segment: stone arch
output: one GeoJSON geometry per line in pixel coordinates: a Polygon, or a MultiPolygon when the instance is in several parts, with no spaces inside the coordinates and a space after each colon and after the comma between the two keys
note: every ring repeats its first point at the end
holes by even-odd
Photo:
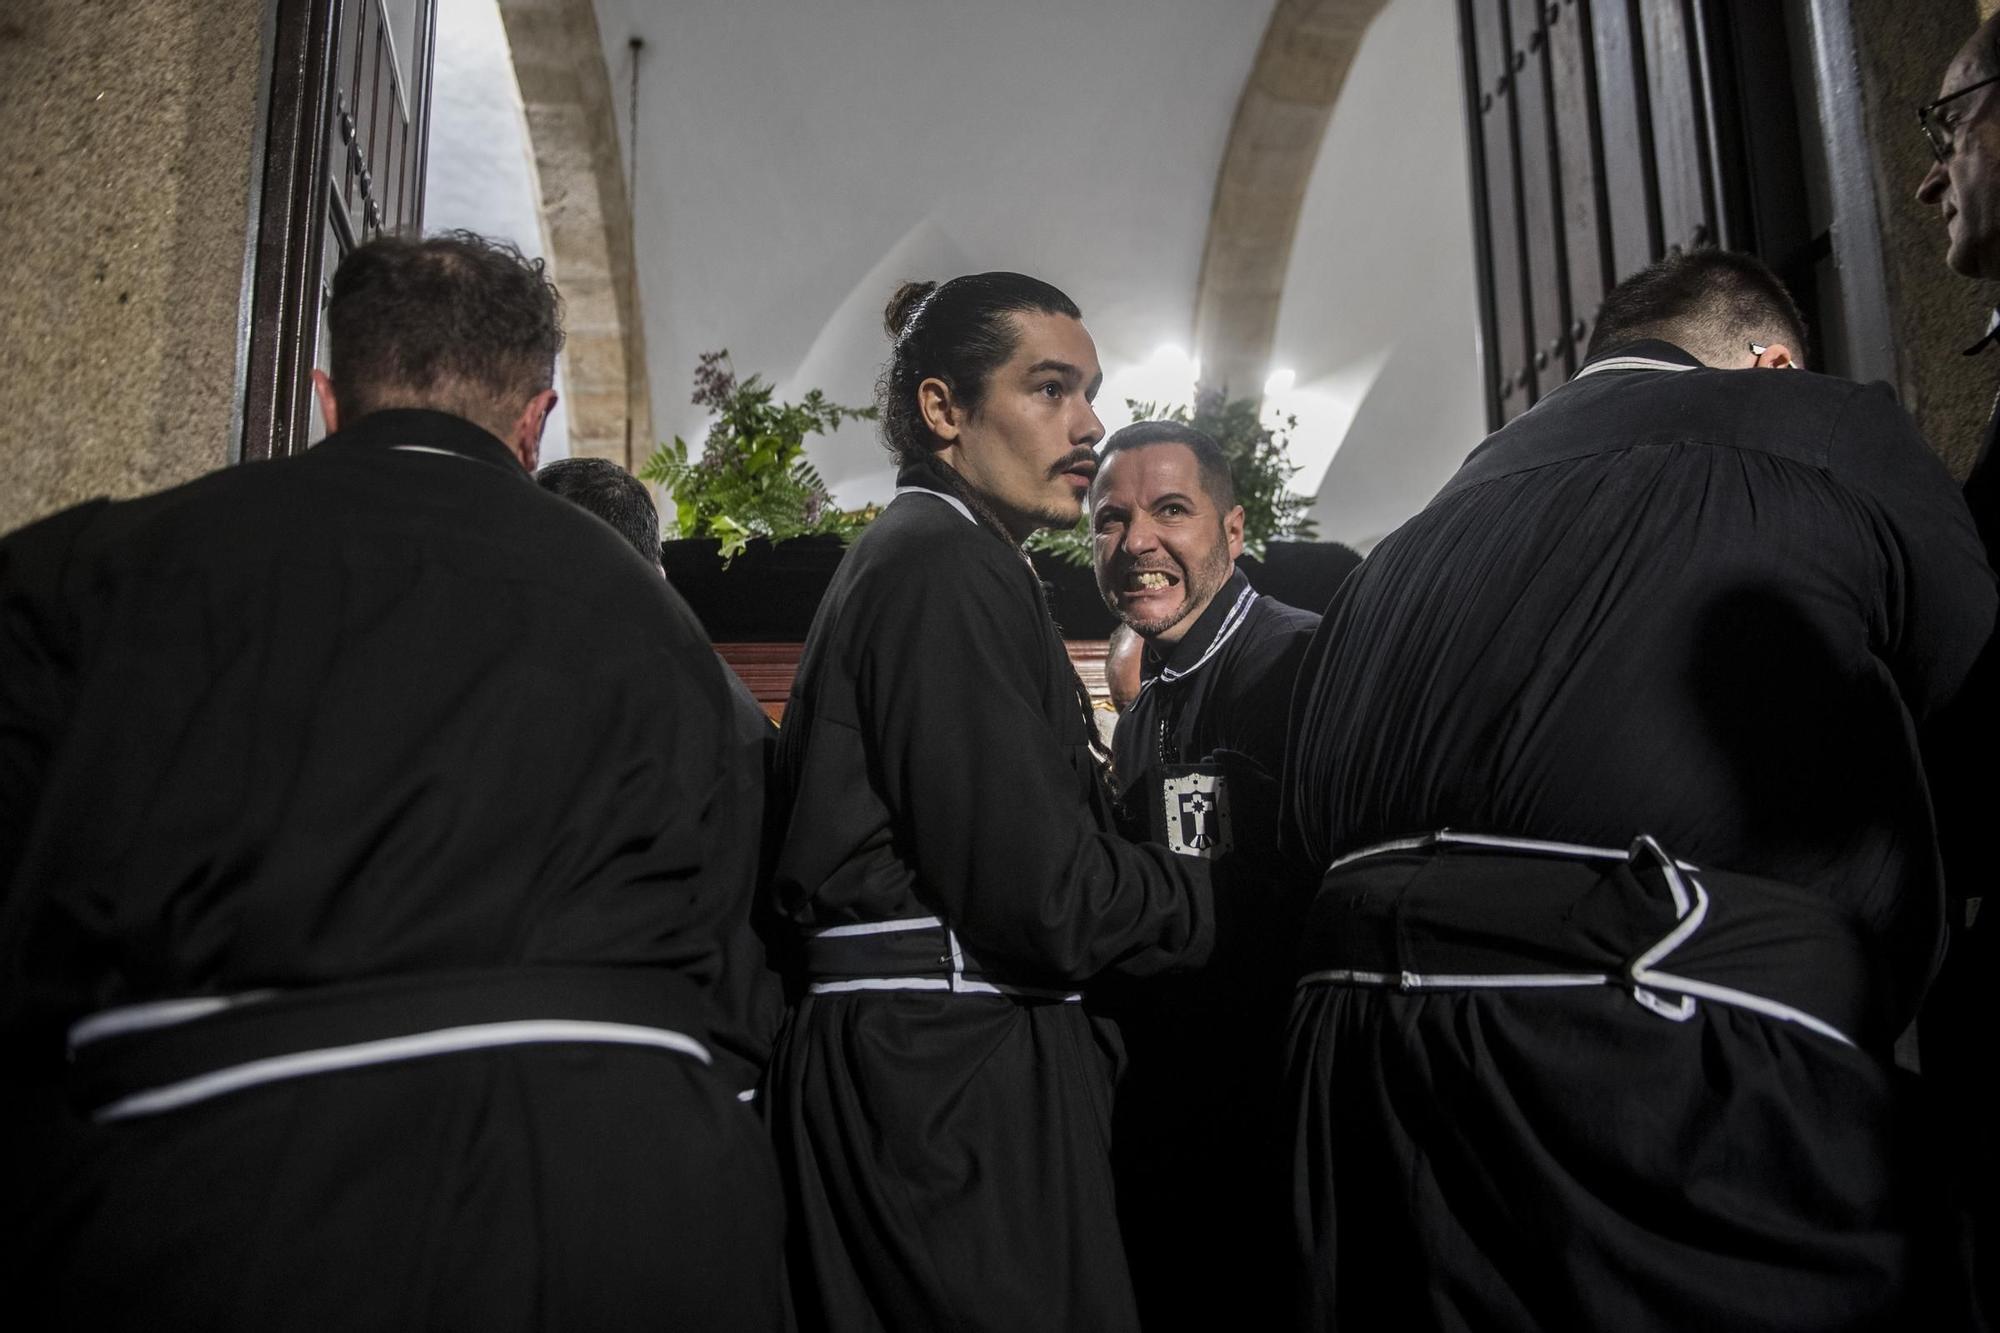
{"type": "Polygon", "coordinates": [[[1195,303],[1195,343],[1205,383],[1227,386],[1234,396],[1262,395],[1298,216],[1326,126],[1366,29],[1387,0],[1278,0],[1238,104],[1217,179],[1195,303]]]}
{"type": "Polygon", "coordinates": [[[567,329],[565,389],[571,454],[606,458],[635,470],[653,450],[643,326],[634,259],[632,217],[620,149],[611,82],[591,0],[498,0],[524,107],[549,242],[549,266],[564,296],[567,329]]]}

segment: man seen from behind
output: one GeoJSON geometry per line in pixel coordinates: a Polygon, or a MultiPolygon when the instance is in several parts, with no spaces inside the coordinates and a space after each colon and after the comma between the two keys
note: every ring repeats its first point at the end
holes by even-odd
{"type": "Polygon", "coordinates": [[[532,483],[561,334],[555,288],[512,248],[460,234],[374,241],[345,257],[331,287],[331,371],[313,376],[329,438],[301,456],[231,468],[147,499],[83,504],[0,540],[0,1025],[9,1055],[5,1253],[14,1305],[34,1328],[557,1328],[783,1328],[781,1213],[770,1152],[752,1116],[709,1067],[719,943],[753,887],[757,807],[732,798],[759,783],[759,735],[738,725],[722,668],[688,610],[611,529],[532,483]]]}
{"type": "Polygon", "coordinates": [[[1936,844],[1917,731],[1958,693],[1995,622],[1995,585],[1957,490],[1888,390],[1805,372],[1803,321],[1777,278],[1750,257],[1702,250],[1661,260],[1609,294],[1579,374],[1485,441],[1424,511],[1379,544],[1335,599],[1301,669],[1285,777],[1286,834],[1324,873],[1309,918],[1289,1041],[1296,1233],[1311,1324],[1448,1330],[1928,1327],[1913,1276],[1923,1203],[1907,1161],[1891,1049],[1929,983],[1942,943],[1936,844]]]}

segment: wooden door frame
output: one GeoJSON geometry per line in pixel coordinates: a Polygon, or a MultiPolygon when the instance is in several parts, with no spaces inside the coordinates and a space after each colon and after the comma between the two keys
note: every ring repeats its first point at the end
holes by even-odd
{"type": "Polygon", "coordinates": [[[260,202],[251,240],[249,318],[238,457],[242,462],[282,455],[303,449],[306,417],[303,382],[310,367],[315,342],[324,219],[329,197],[326,136],[318,132],[330,115],[334,80],[333,64],[343,0],[272,0],[269,75],[265,82],[265,140],[260,180],[260,202]]]}

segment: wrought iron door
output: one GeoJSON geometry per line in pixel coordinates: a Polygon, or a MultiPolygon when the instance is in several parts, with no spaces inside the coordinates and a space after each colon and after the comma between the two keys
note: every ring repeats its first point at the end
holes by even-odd
{"type": "Polygon", "coordinates": [[[1460,0],[1489,417],[1497,428],[1575,372],[1609,286],[1671,250],[1718,244],[1759,254],[1784,276],[1812,319],[1817,302],[1814,263],[1827,241],[1809,233],[1784,6],[1705,0],[1460,0]]]}
{"type": "Polygon", "coordinates": [[[349,249],[381,232],[420,230],[437,0],[274,0],[272,69],[259,216],[256,225],[241,457],[251,459],[298,452],[324,432],[309,389],[309,371],[325,365],[323,315],[333,271],[349,249]]]}

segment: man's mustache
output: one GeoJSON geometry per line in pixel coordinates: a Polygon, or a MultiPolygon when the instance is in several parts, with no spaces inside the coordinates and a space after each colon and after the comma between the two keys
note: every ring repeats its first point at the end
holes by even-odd
{"type": "Polygon", "coordinates": [[[1049,468],[1047,475],[1051,479],[1069,472],[1082,464],[1090,464],[1094,475],[1098,459],[1094,451],[1088,447],[1079,447],[1065,455],[1049,468]]]}

